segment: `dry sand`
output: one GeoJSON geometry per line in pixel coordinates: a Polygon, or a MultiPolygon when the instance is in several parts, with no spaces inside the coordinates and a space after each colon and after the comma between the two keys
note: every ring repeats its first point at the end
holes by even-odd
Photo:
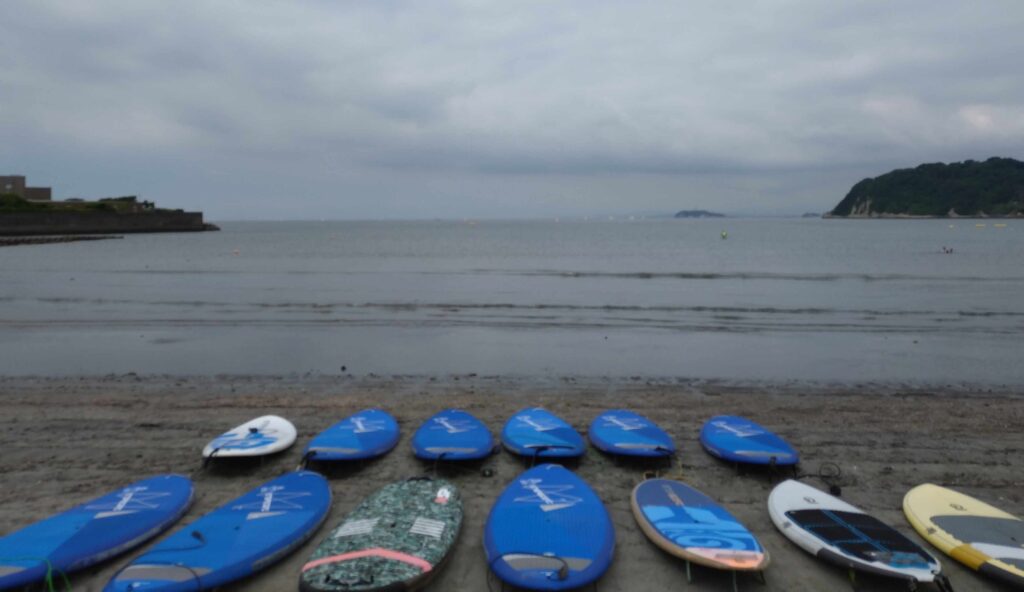
{"type": "MultiPolygon", "coordinates": [[[[423,473],[426,467],[412,457],[408,443],[419,422],[444,407],[461,407],[479,416],[498,435],[505,419],[522,407],[542,405],[563,416],[583,434],[596,413],[611,407],[627,407],[655,419],[676,439],[683,479],[720,501],[750,527],[773,556],[765,587],[749,576],[741,576],[741,590],[773,592],[850,590],[846,574],[806,554],[784,539],[770,523],[765,504],[772,483],[766,473],[741,474],[703,452],[697,440],[700,427],[709,416],[724,413],[745,415],[779,432],[802,452],[802,472],[815,473],[821,463],[836,462],[842,469],[843,498],[893,525],[916,541],[920,541],[900,512],[905,491],[925,481],[954,487],[1019,515],[1024,513],[1021,466],[1023,395],[1017,392],[941,391],[878,386],[749,385],[677,380],[520,379],[470,376],[421,377],[139,377],[132,375],[102,378],[0,378],[0,398],[4,416],[0,468],[0,534],[143,477],[170,471],[193,476],[198,496],[182,525],[268,479],[297,467],[304,442],[345,415],[369,406],[381,406],[397,416],[403,432],[399,447],[380,460],[329,474],[335,499],[327,524],[307,545],[267,571],[223,590],[296,590],[299,569],[318,542],[360,499],[390,481],[423,473]],[[296,446],[263,462],[221,463],[201,471],[200,449],[214,436],[257,415],[270,413],[290,418],[300,431],[296,446]]],[[[695,567],[695,583],[686,585],[684,565],[650,545],[634,523],[629,504],[630,491],[642,477],[643,467],[616,462],[591,448],[577,470],[596,490],[612,513],[617,535],[616,561],[597,586],[600,591],[730,591],[728,574],[695,567]]],[[[446,473],[461,487],[466,511],[464,529],[453,558],[429,589],[434,592],[488,590],[488,575],[481,543],[486,514],[500,490],[525,467],[517,458],[503,451],[483,465],[496,471],[489,479],[477,471],[446,473]]],[[[138,551],[73,576],[74,590],[96,591],[138,551]]],[[[938,555],[958,592],[1001,590],[1000,586],[938,555]]],[[[863,576],[860,590],[906,590],[906,585],[863,576]]],[[[817,478],[807,477],[808,484],[824,486],[817,478]]]]}

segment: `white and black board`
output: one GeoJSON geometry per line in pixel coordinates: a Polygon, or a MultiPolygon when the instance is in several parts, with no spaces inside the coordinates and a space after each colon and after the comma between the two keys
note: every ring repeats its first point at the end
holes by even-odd
{"type": "Polygon", "coordinates": [[[940,563],[930,553],[890,526],[850,504],[815,488],[795,480],[786,480],[775,487],[768,497],[768,508],[771,520],[782,533],[798,546],[814,556],[844,568],[882,576],[902,579],[915,584],[934,582],[941,571],[940,563]]]}

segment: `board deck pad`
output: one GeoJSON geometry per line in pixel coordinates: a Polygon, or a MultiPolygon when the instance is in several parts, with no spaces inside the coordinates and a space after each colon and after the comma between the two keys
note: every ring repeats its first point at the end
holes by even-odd
{"type": "Polygon", "coordinates": [[[650,419],[628,410],[618,409],[603,412],[592,421],[589,431],[589,439],[596,448],[610,454],[629,456],[657,458],[671,456],[675,451],[675,446],[670,436],[650,419]]]}
{"type": "Polygon", "coordinates": [[[391,414],[379,409],[365,409],[338,422],[320,433],[311,440],[304,450],[303,459],[310,461],[340,461],[363,460],[383,455],[393,449],[398,442],[400,436],[398,423],[391,414]]]}
{"type": "Polygon", "coordinates": [[[542,464],[521,474],[502,492],[492,508],[485,526],[484,547],[489,566],[501,580],[512,585],[531,590],[567,590],[590,584],[602,576],[611,564],[615,545],[615,530],[607,510],[595,492],[580,478],[560,465],[542,464]]]}
{"type": "Polygon", "coordinates": [[[59,572],[70,572],[84,568],[134,548],[167,529],[186,512],[193,498],[192,480],[178,475],[164,475],[142,480],[38,522],[0,538],[0,589],[24,586],[46,578],[48,563],[59,572]]]}
{"type": "Polygon", "coordinates": [[[458,489],[445,479],[417,478],[390,484],[366,498],[331,532],[314,552],[302,569],[299,588],[304,591],[344,591],[359,592],[413,590],[429,581],[450,553],[460,532],[463,518],[462,500],[458,489]]]}
{"type": "Polygon", "coordinates": [[[769,512],[772,520],[782,533],[803,549],[822,559],[845,568],[923,583],[934,581],[941,571],[940,563],[923,548],[887,524],[849,504],[824,492],[794,480],[787,480],[776,487],[769,496],[769,512]]]}
{"type": "Polygon", "coordinates": [[[649,479],[639,484],[632,492],[632,507],[634,516],[644,533],[658,546],[672,555],[712,568],[737,571],[759,571],[767,567],[769,560],[768,554],[753,534],[723,507],[701,492],[681,482],[664,479],[649,479]]]}
{"type": "Polygon", "coordinates": [[[502,433],[502,441],[505,447],[515,454],[529,457],[552,458],[569,458],[582,456],[585,451],[585,444],[581,435],[561,418],[542,408],[523,409],[511,417],[506,423],[502,433]]]}
{"type": "Polygon", "coordinates": [[[234,428],[213,439],[203,450],[203,458],[247,457],[267,455],[284,450],[295,442],[297,434],[294,425],[284,418],[271,415],[256,418],[234,428]]]}
{"type": "Polygon", "coordinates": [[[721,415],[712,418],[704,424],[700,436],[701,445],[712,455],[731,462],[762,465],[774,464],[780,466],[796,465],[799,461],[799,454],[785,440],[751,420],[736,416],[721,415]]]}
{"type": "Polygon", "coordinates": [[[954,490],[931,484],[924,484],[910,490],[904,498],[903,507],[908,520],[921,536],[942,551],[970,568],[1017,587],[1024,587],[1024,521],[998,508],[954,490]]]}
{"type": "Polygon", "coordinates": [[[495,446],[493,436],[485,424],[468,412],[455,409],[447,409],[436,414],[424,422],[413,436],[412,445],[415,456],[425,460],[444,460],[448,461],[479,460],[492,454],[495,446]]]}
{"type": "Polygon", "coordinates": [[[157,591],[162,592],[191,591],[212,589],[255,573],[289,554],[310,537],[325,519],[331,503],[330,486],[321,475],[309,471],[297,471],[276,478],[223,505],[174,533],[130,563],[106,585],[105,592],[157,591]]]}
{"type": "Polygon", "coordinates": [[[930,556],[918,545],[891,527],[872,516],[861,513],[827,510],[801,510],[788,512],[786,516],[796,524],[828,543],[837,547],[847,554],[868,562],[881,560],[895,566],[928,568],[931,563],[930,556]]]}

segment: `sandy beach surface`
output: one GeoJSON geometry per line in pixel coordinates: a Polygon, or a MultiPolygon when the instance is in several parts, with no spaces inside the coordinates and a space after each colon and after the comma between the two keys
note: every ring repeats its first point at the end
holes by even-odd
{"type": "MultiPolygon", "coordinates": [[[[658,421],[676,440],[680,450],[677,465],[668,471],[720,501],[755,533],[773,557],[764,586],[750,576],[741,576],[740,590],[774,592],[850,590],[847,574],[802,552],[772,526],[765,505],[772,483],[767,472],[742,473],[703,452],[697,438],[705,419],[723,413],[744,415],[776,431],[802,452],[801,472],[815,475],[824,462],[839,465],[843,498],[889,523],[927,548],[902,515],[901,498],[912,486],[927,482],[953,487],[1018,515],[1024,514],[1022,463],[1024,392],[961,388],[940,390],[886,385],[750,384],[682,380],[658,380],[488,377],[475,375],[426,377],[378,376],[184,377],[119,375],[103,377],[41,378],[0,377],[0,400],[4,415],[0,461],[0,533],[5,533],[143,477],[174,471],[195,479],[197,500],[178,527],[299,464],[302,447],[312,436],[348,414],[375,405],[394,413],[403,431],[400,446],[378,461],[329,471],[335,501],[326,524],[308,544],[266,571],[222,590],[297,590],[299,569],[316,545],[363,497],[391,481],[424,473],[429,468],[412,457],[409,440],[420,422],[444,407],[459,407],[476,414],[498,435],[505,420],[520,408],[542,405],[562,416],[584,435],[592,419],[605,408],[627,407],[658,421]],[[257,415],[276,414],[289,418],[300,431],[296,446],[262,462],[219,462],[203,471],[199,452],[212,437],[257,415]]],[[[602,591],[731,590],[729,574],[695,567],[693,584],[686,584],[684,565],[651,545],[633,521],[629,501],[630,491],[643,478],[644,466],[619,463],[591,448],[576,470],[599,493],[613,517],[618,538],[614,564],[597,586],[602,591]]],[[[499,493],[526,465],[505,451],[472,470],[444,472],[462,489],[467,516],[453,558],[428,589],[434,591],[488,591],[489,576],[481,544],[487,512],[499,493]],[[494,476],[484,477],[481,468],[492,468],[494,476]]],[[[935,551],[957,592],[1005,589],[935,551]]],[[[73,576],[74,590],[97,590],[140,549],[73,576]]],[[[866,576],[859,578],[860,590],[906,590],[906,584],[866,576]]],[[[809,475],[804,482],[825,488],[821,480],[809,475]]],[[[501,588],[490,576],[491,589],[501,588]]]]}

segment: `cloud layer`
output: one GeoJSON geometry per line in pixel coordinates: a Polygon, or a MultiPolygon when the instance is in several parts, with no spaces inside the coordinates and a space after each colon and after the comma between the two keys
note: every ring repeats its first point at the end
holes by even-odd
{"type": "Polygon", "coordinates": [[[204,208],[215,217],[541,216],[705,207],[748,212],[827,210],[859,178],[926,161],[1024,155],[1024,84],[1017,55],[1024,9],[1016,0],[971,3],[871,0],[848,6],[811,1],[691,2],[523,1],[395,2],[90,1],[73,3],[36,0],[4,2],[0,13],[0,166],[55,186],[58,195],[140,193],[168,204],[204,208]]]}

